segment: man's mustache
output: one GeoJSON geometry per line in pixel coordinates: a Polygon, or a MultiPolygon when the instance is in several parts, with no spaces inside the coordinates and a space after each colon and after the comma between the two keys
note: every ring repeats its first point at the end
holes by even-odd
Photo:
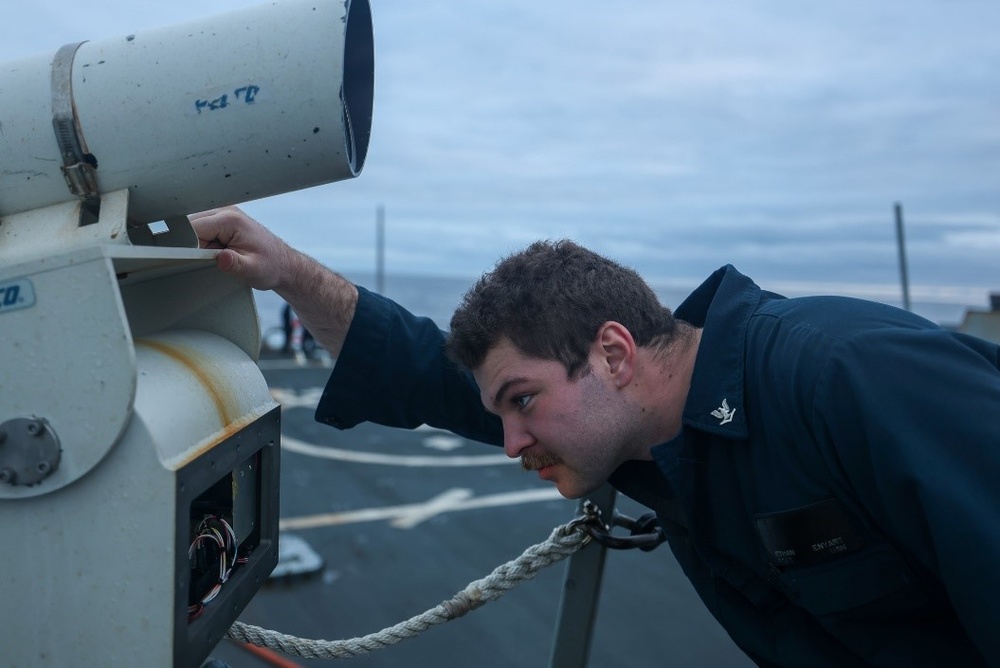
{"type": "Polygon", "coordinates": [[[521,455],[521,465],[523,470],[528,471],[535,471],[543,468],[549,466],[560,464],[561,460],[556,456],[546,453],[529,453],[521,455]]]}

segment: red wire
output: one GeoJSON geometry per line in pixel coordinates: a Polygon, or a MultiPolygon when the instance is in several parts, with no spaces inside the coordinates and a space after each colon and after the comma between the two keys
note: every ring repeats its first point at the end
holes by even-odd
{"type": "Polygon", "coordinates": [[[280,668],[302,668],[301,665],[294,662],[269,649],[241,641],[233,641],[249,652],[257,656],[273,666],[280,668]]]}

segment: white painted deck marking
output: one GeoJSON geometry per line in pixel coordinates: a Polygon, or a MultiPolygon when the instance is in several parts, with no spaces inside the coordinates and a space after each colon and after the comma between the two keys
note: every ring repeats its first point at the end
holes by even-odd
{"type": "Polygon", "coordinates": [[[262,370],[290,370],[313,369],[331,369],[334,365],[333,360],[328,357],[317,359],[306,359],[304,355],[283,359],[261,359],[257,361],[257,366],[262,370]]]}
{"type": "MultiPolygon", "coordinates": [[[[396,457],[371,453],[364,454],[324,447],[314,450],[314,446],[297,442],[287,449],[298,454],[365,463],[370,463],[405,466],[468,466],[491,465],[503,463],[503,459],[495,455],[474,457],[444,458],[430,458],[396,457]]],[[[323,388],[314,387],[297,390],[282,388],[271,388],[270,393],[273,399],[282,405],[282,410],[297,408],[315,409],[323,393],[323,388]]],[[[430,432],[421,442],[426,448],[447,452],[458,448],[465,444],[465,439],[443,430],[425,425],[421,425],[413,431],[430,432]]]]}
{"type": "Polygon", "coordinates": [[[456,456],[395,455],[367,452],[360,452],[324,446],[317,446],[283,435],[281,439],[281,447],[288,452],[321,458],[357,463],[414,467],[461,467],[498,465],[519,466],[519,462],[502,454],[494,455],[456,456]]]}
{"type": "MultiPolygon", "coordinates": [[[[555,488],[532,489],[518,492],[510,492],[475,498],[471,489],[452,488],[422,503],[305,516],[279,520],[279,529],[283,531],[331,526],[353,523],[389,520],[392,527],[410,529],[431,518],[447,512],[563,499],[555,488]]],[[[450,456],[390,455],[381,453],[361,452],[311,444],[282,434],[281,442],[282,450],[302,455],[355,463],[416,467],[458,467],[504,465],[517,466],[518,462],[502,454],[470,456],[450,456]]],[[[306,388],[298,391],[271,387],[271,395],[284,409],[299,408],[315,409],[324,388],[306,388]]],[[[450,450],[463,445],[463,439],[427,425],[421,425],[416,431],[431,432],[424,440],[424,446],[442,450],[450,450]]]]}
{"type": "Polygon", "coordinates": [[[279,403],[283,409],[299,408],[300,407],[314,410],[318,404],[323,392],[323,388],[317,387],[311,388],[304,388],[298,391],[290,389],[280,388],[270,388],[270,393],[273,399],[279,403]]]}
{"type": "Polygon", "coordinates": [[[427,436],[422,440],[422,444],[426,447],[441,451],[450,451],[460,447],[464,444],[464,440],[460,437],[444,433],[427,436]]]}
{"type": "Polygon", "coordinates": [[[390,523],[393,527],[405,529],[409,529],[434,516],[457,508],[460,504],[473,496],[472,490],[457,488],[443,493],[423,504],[416,505],[411,511],[396,517],[390,523]]]}
{"type": "Polygon", "coordinates": [[[555,488],[544,488],[496,494],[471,499],[471,489],[453,488],[423,503],[364,509],[334,513],[325,513],[279,520],[279,530],[299,530],[364,522],[390,520],[390,524],[396,528],[409,529],[434,516],[445,512],[511,505],[542,501],[562,500],[563,498],[555,488]]]}

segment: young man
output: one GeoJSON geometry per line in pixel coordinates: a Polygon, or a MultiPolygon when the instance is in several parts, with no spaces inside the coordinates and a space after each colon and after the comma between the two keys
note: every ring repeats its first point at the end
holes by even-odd
{"type": "Polygon", "coordinates": [[[274,289],[294,307],[337,362],[317,411],[317,419],[343,429],[365,421],[407,428],[425,423],[497,445],[570,497],[582,496],[606,481],[656,512],[672,550],[707,606],[745,652],[761,666],[1000,666],[1000,582],[994,567],[1000,560],[1000,427],[994,417],[1000,404],[1000,350],[990,343],[950,332],[907,312],[871,302],[831,297],[788,299],[766,292],[730,266],[717,271],[671,314],[637,274],[570,242],[539,243],[502,261],[472,288],[453,318],[448,338],[431,322],[352,284],[292,249],[234,208],[191,217],[204,246],[221,248],[218,265],[259,289],[274,289]]]}

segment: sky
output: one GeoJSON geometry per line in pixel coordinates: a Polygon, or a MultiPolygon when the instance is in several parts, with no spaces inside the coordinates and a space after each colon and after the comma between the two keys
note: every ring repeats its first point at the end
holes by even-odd
{"type": "MultiPolygon", "coordinates": [[[[902,204],[911,298],[985,309],[990,291],[1000,291],[1000,44],[1000,4],[992,0],[899,0],[804,3],[793,0],[621,0],[617,2],[510,0],[372,0],[376,77],[371,145],[360,177],[247,203],[243,207],[283,238],[337,270],[348,273],[375,269],[375,211],[385,206],[387,272],[476,278],[500,258],[540,238],[571,238],[638,270],[654,283],[693,287],[716,268],[729,262],[764,286],[787,294],[836,293],[899,302],[901,291],[894,204],[902,204]]],[[[253,1],[36,0],[8,13],[0,26],[0,62],[54,50],[68,42],[109,38],[191,21],[257,4],[253,1]]]]}

